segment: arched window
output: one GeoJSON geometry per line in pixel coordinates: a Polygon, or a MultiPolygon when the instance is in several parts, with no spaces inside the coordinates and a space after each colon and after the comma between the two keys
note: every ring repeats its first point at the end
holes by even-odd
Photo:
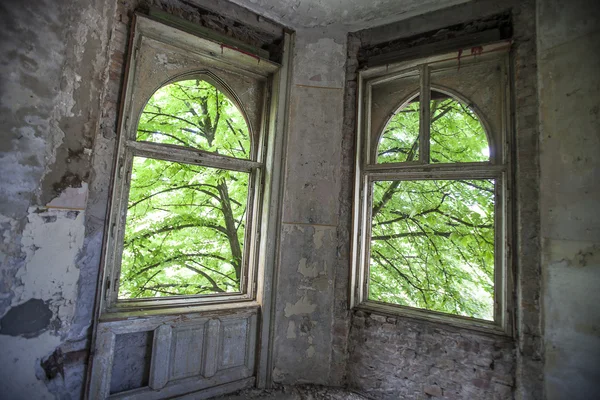
{"type": "MultiPolygon", "coordinates": [[[[449,94],[435,90],[431,91],[430,109],[430,162],[436,163],[475,162],[490,161],[490,147],[485,129],[479,116],[465,103],[449,94]]],[[[417,94],[402,104],[389,120],[381,133],[377,146],[377,163],[394,163],[419,161],[419,152],[420,100],[417,94]]]]}
{"type": "Polygon", "coordinates": [[[195,164],[192,160],[170,161],[145,154],[133,156],[122,257],[119,297],[124,299],[181,295],[200,295],[239,292],[243,269],[246,220],[248,216],[250,176],[244,164],[236,163],[237,159],[249,159],[251,155],[250,129],[239,107],[222,91],[205,79],[199,78],[176,81],[163,86],[154,93],[142,111],[137,128],[137,141],[178,146],[183,150],[196,149],[212,153],[216,160],[223,156],[222,161],[229,162],[229,169],[195,164]]]}
{"type": "Polygon", "coordinates": [[[149,100],[140,116],[137,132],[137,140],[189,147],[237,158],[250,159],[251,141],[250,129],[242,112],[237,104],[229,98],[227,94],[205,76],[200,76],[195,79],[187,79],[167,84],[156,91],[149,100]]]}
{"type": "Polygon", "coordinates": [[[497,74],[497,81],[476,83],[476,76],[468,76],[476,69],[498,71],[505,66],[505,55],[490,54],[464,61],[459,70],[456,59],[446,57],[432,58],[404,69],[394,66],[363,72],[364,118],[361,122],[362,144],[358,150],[357,184],[356,265],[356,287],[354,304],[373,310],[394,311],[465,324],[474,324],[494,329],[506,329],[506,221],[505,217],[508,167],[504,145],[506,136],[502,74],[497,74]]]}
{"type": "MultiPolygon", "coordinates": [[[[254,382],[267,375],[268,360],[254,355],[270,346],[271,321],[259,315],[269,315],[272,305],[271,289],[275,259],[276,212],[281,202],[276,195],[280,177],[284,119],[287,99],[278,93],[288,93],[291,35],[274,25],[272,33],[246,43],[154,9],[149,17],[139,12],[133,14],[127,64],[120,105],[117,136],[101,138],[110,155],[110,143],[116,141],[114,172],[104,239],[95,328],[88,397],[100,400],[111,397],[169,398],[210,391],[217,387],[221,394],[237,390],[240,382],[254,382]],[[130,367],[130,352],[121,350],[141,343],[143,359],[135,359],[143,374],[132,379],[119,373],[130,367]],[[263,49],[272,39],[283,45],[274,53],[263,49]]],[[[254,28],[242,23],[238,31],[255,32],[254,28]]]]}

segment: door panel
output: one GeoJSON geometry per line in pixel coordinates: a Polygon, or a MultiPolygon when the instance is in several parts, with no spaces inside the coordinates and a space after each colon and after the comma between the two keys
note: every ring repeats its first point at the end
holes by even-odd
{"type": "Polygon", "coordinates": [[[238,386],[242,380],[244,386],[252,386],[254,382],[255,354],[257,340],[258,307],[225,315],[204,316],[200,314],[163,317],[146,317],[131,321],[118,321],[102,322],[99,328],[90,394],[92,398],[129,399],[163,399],[233,382],[238,386]]]}

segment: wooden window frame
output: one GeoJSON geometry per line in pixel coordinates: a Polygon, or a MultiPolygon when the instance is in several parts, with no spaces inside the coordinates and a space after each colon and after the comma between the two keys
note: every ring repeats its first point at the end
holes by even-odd
{"type": "MultiPolygon", "coordinates": [[[[269,200],[264,198],[265,192],[266,170],[272,162],[267,148],[276,128],[273,120],[278,102],[277,90],[280,65],[263,58],[221,43],[215,39],[183,31],[148,16],[136,14],[129,46],[129,55],[118,125],[118,140],[107,229],[103,253],[99,310],[101,315],[141,315],[200,310],[215,310],[256,305],[260,274],[259,259],[265,241],[261,237],[261,227],[265,222],[263,216],[269,200]],[[134,155],[149,158],[249,173],[249,190],[243,250],[242,276],[240,280],[240,292],[220,294],[172,296],[156,298],[117,299],[124,239],[125,221],[131,177],[132,162],[134,155]],[[213,70],[224,70],[264,81],[261,121],[253,138],[250,159],[239,159],[192,148],[166,144],[136,141],[139,115],[133,115],[132,104],[134,97],[132,87],[135,77],[140,43],[145,38],[152,38],[200,60],[210,60],[213,70]]],[[[228,85],[205,69],[200,68],[194,71],[168,76],[160,87],[186,79],[208,77],[207,81],[212,84],[217,79],[217,88],[243,111],[243,102],[238,99],[228,85]]]]}
{"type": "MultiPolygon", "coordinates": [[[[350,308],[384,315],[401,316],[502,335],[513,335],[514,317],[512,301],[513,285],[511,261],[511,229],[512,168],[511,164],[512,140],[512,127],[510,113],[509,42],[501,42],[479,47],[470,55],[468,50],[408,60],[386,65],[360,70],[358,76],[358,99],[354,189],[350,299],[350,308]],[[368,299],[372,194],[373,182],[381,180],[437,180],[474,179],[495,179],[494,288],[494,321],[489,321],[412,307],[380,302],[368,299]],[[420,113],[419,126],[419,160],[409,162],[377,164],[376,156],[377,143],[372,143],[371,111],[373,86],[417,74],[419,78],[420,113]],[[430,129],[429,119],[430,105],[429,99],[431,90],[443,92],[473,107],[486,131],[490,145],[490,162],[440,163],[430,164],[429,159],[430,129]],[[463,61],[471,57],[498,57],[503,66],[501,113],[502,126],[500,131],[493,132],[474,104],[451,88],[430,84],[430,66],[442,65],[447,72],[460,67],[462,53],[463,61]]],[[[398,99],[398,103],[407,102],[415,96],[414,92],[403,99],[398,99]]]]}

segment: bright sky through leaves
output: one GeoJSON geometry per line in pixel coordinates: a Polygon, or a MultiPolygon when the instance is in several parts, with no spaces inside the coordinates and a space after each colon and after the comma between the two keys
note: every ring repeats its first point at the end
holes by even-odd
{"type": "MultiPolygon", "coordinates": [[[[369,289],[368,298],[372,300],[493,321],[494,301],[495,180],[491,179],[441,180],[424,180],[405,180],[375,181],[373,185],[372,225],[370,249],[369,289]]],[[[476,115],[468,106],[445,94],[433,91],[431,96],[430,147],[431,163],[489,162],[489,146],[485,130],[476,115]]],[[[384,130],[379,143],[377,155],[377,163],[397,163],[418,161],[419,141],[419,101],[417,96],[392,116],[384,130]]]]}
{"type": "MultiPolygon", "coordinates": [[[[198,295],[239,292],[241,276],[243,272],[243,251],[248,192],[249,174],[245,173],[149,158],[134,157],[130,186],[119,292],[119,298],[158,297],[180,295],[198,295]]],[[[142,113],[138,127],[138,140],[191,147],[233,157],[248,159],[250,155],[250,143],[248,129],[240,111],[223,93],[206,81],[188,80],[170,84],[158,90],[152,97],[142,113]]]]}

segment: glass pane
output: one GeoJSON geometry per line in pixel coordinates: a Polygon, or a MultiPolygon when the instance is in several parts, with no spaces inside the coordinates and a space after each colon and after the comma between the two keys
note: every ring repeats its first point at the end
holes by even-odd
{"type": "Polygon", "coordinates": [[[390,120],[386,126],[380,139],[377,152],[377,163],[392,163],[413,161],[418,160],[419,150],[419,102],[418,97],[409,102],[406,106],[398,110],[390,120]]]}
{"type": "Polygon", "coordinates": [[[234,103],[215,87],[206,81],[196,79],[176,82],[165,86],[156,91],[145,107],[140,117],[137,135],[137,140],[158,143],[171,144],[195,148],[233,157],[248,159],[250,155],[250,141],[248,127],[243,116],[234,103]]]}
{"type": "Polygon", "coordinates": [[[373,184],[372,231],[370,253],[369,299],[384,302],[488,320],[493,320],[494,290],[494,179],[476,180],[453,180],[379,181],[373,184]]]}
{"type": "Polygon", "coordinates": [[[466,105],[448,95],[432,90],[431,97],[431,103],[430,158],[432,163],[471,162],[488,161],[490,154],[488,140],[484,129],[477,115],[466,105]]]}
{"type": "Polygon", "coordinates": [[[124,241],[119,293],[119,298],[132,298],[208,294],[231,292],[239,292],[242,266],[245,220],[248,192],[248,174],[154,159],[134,157],[124,241]]]}

